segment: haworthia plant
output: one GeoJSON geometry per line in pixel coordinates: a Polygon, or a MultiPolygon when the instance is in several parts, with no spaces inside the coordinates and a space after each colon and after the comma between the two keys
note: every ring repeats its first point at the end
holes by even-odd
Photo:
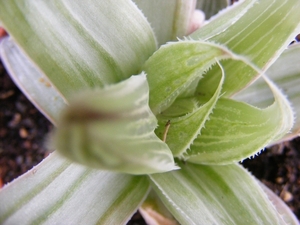
{"type": "Polygon", "coordinates": [[[297,63],[287,63],[300,57],[298,44],[285,50],[300,29],[300,16],[297,10],[300,6],[299,0],[245,0],[228,7],[228,1],[189,0],[155,1],[122,0],[103,1],[57,0],[52,1],[16,0],[0,0],[0,21],[11,37],[1,40],[0,51],[1,59],[15,82],[26,95],[46,116],[57,127],[49,141],[56,150],[36,167],[3,188],[0,192],[0,224],[58,224],[62,221],[67,224],[125,224],[139,207],[148,224],[177,224],[298,224],[297,220],[280,199],[273,195],[244,169],[236,163],[257,153],[266,146],[297,135],[300,128],[299,121],[294,124],[294,114],[300,118],[297,83],[300,75],[297,63]],[[198,20],[196,8],[203,10],[209,20],[192,34],[187,33],[204,22],[198,20]],[[264,99],[255,93],[268,92],[264,99]],[[293,111],[288,98],[293,102],[293,111]]]}

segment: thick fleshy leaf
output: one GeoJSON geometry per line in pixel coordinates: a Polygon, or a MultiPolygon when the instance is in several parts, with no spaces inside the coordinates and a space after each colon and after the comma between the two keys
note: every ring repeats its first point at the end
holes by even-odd
{"type": "Polygon", "coordinates": [[[54,138],[55,148],[63,154],[73,160],[91,167],[133,174],[144,174],[168,171],[179,168],[175,166],[173,156],[168,146],[155,135],[154,130],[157,126],[157,122],[156,118],[148,106],[149,92],[146,75],[142,75],[134,76],[120,83],[102,89],[83,92],[70,101],[70,105],[63,114],[54,138]]]}
{"type": "Polygon", "coordinates": [[[257,182],[247,171],[239,165],[234,164],[223,166],[204,166],[188,163],[179,163],[181,170],[160,174],[155,174],[150,176],[154,189],[166,206],[177,220],[183,225],[202,224],[226,224],[230,225],[237,224],[254,224],[258,225],[273,224],[285,224],[280,215],[268,199],[266,195],[257,182]]]}
{"type": "Polygon", "coordinates": [[[1,59],[9,73],[10,76],[14,81],[17,85],[27,97],[52,123],[56,124],[58,119],[59,113],[66,105],[65,101],[61,95],[50,83],[45,75],[38,70],[35,66],[19,49],[11,39],[7,37],[1,41],[0,48],[0,55],[1,59]]]}
{"type": "MultiPolygon", "coordinates": [[[[300,134],[300,88],[300,66],[299,62],[300,54],[300,44],[296,44],[289,47],[280,57],[266,72],[267,76],[276,83],[279,87],[287,96],[292,106],[295,113],[295,122],[293,128],[290,133],[286,134],[280,141],[288,140],[300,134]]],[[[266,82],[261,78],[256,81],[250,86],[233,97],[235,99],[246,102],[253,105],[260,107],[264,107],[269,104],[273,101],[273,94],[270,90],[266,82]]]]}
{"type": "Polygon", "coordinates": [[[225,8],[230,4],[230,0],[208,0],[210,1],[204,0],[197,0],[196,8],[202,10],[205,14],[206,19],[208,19],[219,12],[221,10],[224,8],[225,8]]]}
{"type": "Polygon", "coordinates": [[[287,133],[292,128],[294,119],[293,112],[287,99],[272,82],[265,78],[271,89],[275,98],[275,102],[270,106],[264,109],[260,109],[249,105],[245,103],[227,99],[220,99],[210,117],[210,120],[206,122],[205,127],[192,145],[190,151],[181,158],[195,163],[206,164],[226,164],[242,160],[255,154],[271,142],[279,139],[287,133]]]}
{"type": "Polygon", "coordinates": [[[10,184],[4,187],[0,192],[0,223],[4,225],[13,224],[25,224],[23,225],[41,224],[123,224],[127,222],[138,207],[143,201],[149,190],[149,183],[147,177],[137,176],[133,176],[91,169],[72,163],[53,152],[40,164],[10,184]]]}
{"type": "Polygon", "coordinates": [[[195,8],[196,0],[172,0],[168,1],[154,0],[149,1],[141,0],[133,0],[141,10],[144,14],[151,25],[157,38],[159,45],[165,44],[167,41],[176,40],[177,38],[181,38],[188,33],[191,19],[193,15],[195,8]]]}
{"type": "Polygon", "coordinates": [[[67,99],[79,90],[95,87],[101,87],[107,84],[116,83],[129,77],[133,74],[137,74],[145,60],[156,50],[156,42],[154,34],[148,22],[141,12],[131,0],[116,1],[104,1],[90,0],[86,1],[76,0],[41,1],[13,0],[11,1],[0,1],[0,20],[5,28],[18,44],[48,77],[51,82],[67,99]],[[126,29],[123,28],[126,23],[126,29]]]}
{"type": "MultiPolygon", "coordinates": [[[[179,96],[193,96],[195,88],[199,80],[208,69],[220,59],[231,58],[238,59],[239,57],[233,54],[225,48],[219,45],[200,41],[184,40],[186,41],[172,42],[163,46],[149,58],[143,67],[143,69],[147,74],[147,79],[149,83],[150,91],[150,99],[149,104],[152,111],[157,114],[168,108],[175,100],[179,96]]],[[[219,76],[216,82],[214,86],[219,84],[219,76]]]]}
{"type": "MultiPolygon", "coordinates": [[[[190,35],[190,37],[197,39],[206,40],[210,39],[219,34],[226,31],[229,27],[233,25],[252,7],[255,2],[255,0],[245,0],[243,1],[235,2],[234,4],[229,7],[228,7],[221,12],[217,14],[209,20],[206,26],[201,27],[201,29],[197,30],[197,31],[190,35]]],[[[197,0],[201,2],[202,0],[197,0]]],[[[206,3],[207,1],[204,0],[206,3]]]]}
{"type": "MultiPolygon", "coordinates": [[[[190,37],[196,40],[200,39],[207,40],[222,44],[226,46],[233,52],[244,56],[250,61],[264,71],[276,60],[290,42],[300,31],[300,15],[298,11],[300,5],[300,1],[296,0],[265,0],[261,1],[251,0],[245,0],[236,6],[221,13],[221,15],[215,17],[212,21],[202,28],[193,33],[190,37]],[[226,17],[232,18],[228,23],[224,22],[226,17]],[[232,13],[237,13],[240,18],[234,18],[232,13]],[[223,23],[223,26],[218,27],[218,23],[223,23]],[[241,12],[236,12],[237,8],[241,12]]],[[[245,64],[233,60],[229,60],[223,63],[224,69],[226,74],[226,78],[223,86],[224,96],[230,96],[240,90],[255,79],[260,75],[256,70],[252,70],[245,64]]],[[[215,66],[205,77],[201,82],[205,87],[217,82],[213,74],[219,72],[218,68],[215,66]]]]}
{"type": "Polygon", "coordinates": [[[165,141],[170,148],[174,156],[177,157],[183,155],[187,150],[200,133],[206,121],[209,120],[209,117],[213,110],[220,96],[223,82],[224,80],[224,73],[220,78],[218,86],[217,86],[214,94],[208,101],[203,104],[198,103],[195,97],[190,98],[180,99],[174,102],[171,107],[170,107],[159,115],[157,117],[159,121],[159,126],[156,130],[156,134],[159,136],[165,135],[166,140],[165,141]],[[191,103],[193,107],[182,115],[173,116],[173,114],[181,110],[183,105],[191,103]],[[164,133],[166,129],[164,125],[169,121],[169,128],[165,134],[164,133]]]}

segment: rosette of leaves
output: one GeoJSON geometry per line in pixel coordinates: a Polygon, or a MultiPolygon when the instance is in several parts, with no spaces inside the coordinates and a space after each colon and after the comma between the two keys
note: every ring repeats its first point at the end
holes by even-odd
{"type": "Polygon", "coordinates": [[[13,79],[29,98],[57,128],[50,141],[57,150],[31,170],[2,189],[0,193],[0,224],[75,224],[125,224],[138,208],[149,223],[194,224],[298,224],[297,220],[285,204],[237,163],[258,153],[266,146],[293,137],[299,133],[299,119],[295,120],[290,100],[293,104],[295,113],[299,116],[299,89],[300,70],[298,64],[292,61],[299,58],[300,48],[297,44],[286,48],[300,30],[299,0],[245,0],[224,9],[189,36],[188,32],[200,24],[195,7],[201,7],[209,17],[228,5],[227,1],[132,1],[128,0],[96,1],[62,0],[58,1],[28,0],[0,0],[0,21],[11,37],[1,40],[1,58],[13,79]]]}

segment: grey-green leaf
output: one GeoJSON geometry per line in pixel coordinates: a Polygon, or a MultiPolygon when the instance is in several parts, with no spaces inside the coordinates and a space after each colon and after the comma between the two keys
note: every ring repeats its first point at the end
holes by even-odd
{"type": "Polygon", "coordinates": [[[40,72],[34,64],[24,55],[10,38],[6,38],[1,41],[0,48],[0,53],[1,59],[9,73],[10,76],[22,91],[27,97],[53,124],[57,124],[59,116],[59,112],[67,105],[66,101],[61,95],[53,86],[44,74],[40,72]]]}
{"type": "Polygon", "coordinates": [[[41,163],[13,182],[4,187],[0,192],[0,223],[4,225],[17,224],[29,225],[42,224],[125,224],[130,218],[145,198],[149,190],[149,183],[147,177],[133,176],[98,170],[91,169],[72,163],[61,157],[57,153],[53,153],[41,163]]]}
{"type": "MultiPolygon", "coordinates": [[[[196,40],[200,39],[207,40],[222,44],[228,47],[234,53],[244,56],[255,65],[264,71],[275,61],[293,39],[300,31],[300,15],[298,11],[300,7],[300,1],[296,0],[246,0],[233,7],[229,8],[211,21],[207,25],[193,33],[190,37],[196,40]],[[228,23],[224,22],[229,16],[231,19],[228,23]],[[232,16],[236,14],[237,18],[232,16]],[[224,25],[219,27],[220,23],[224,25]]],[[[226,78],[223,86],[224,96],[230,96],[242,89],[261,74],[254,70],[249,70],[249,67],[244,64],[237,61],[230,60],[223,63],[224,69],[226,74],[226,78]]],[[[209,85],[216,82],[214,76],[208,76],[205,82],[209,85]]],[[[218,71],[217,67],[214,71],[218,71]]]]}
{"type": "Polygon", "coordinates": [[[141,10],[144,14],[151,25],[157,38],[159,46],[160,45],[164,44],[168,41],[175,40],[182,37],[187,34],[190,24],[192,15],[193,15],[195,8],[195,0],[167,0],[169,1],[155,0],[148,1],[142,0],[133,0],[141,10]]]}
{"type": "Polygon", "coordinates": [[[131,0],[113,1],[104,1],[90,0],[86,1],[74,0],[36,1],[16,0],[10,1],[0,1],[0,21],[5,28],[17,43],[45,74],[54,86],[68,99],[72,94],[80,90],[95,87],[102,87],[107,84],[115,83],[128,78],[133,74],[137,74],[145,60],[156,50],[156,40],[152,28],[136,5],[131,0]],[[123,29],[125,23],[127,28],[123,29]]]}
{"type": "Polygon", "coordinates": [[[206,224],[230,225],[251,224],[260,225],[271,224],[273,225],[286,224],[281,217],[258,184],[256,180],[246,171],[240,165],[234,164],[223,166],[209,166],[197,165],[190,163],[179,163],[181,170],[169,172],[164,174],[155,174],[150,176],[154,189],[166,206],[177,220],[183,225],[206,224]]]}
{"type": "Polygon", "coordinates": [[[204,103],[197,102],[197,98],[193,97],[189,98],[183,98],[179,99],[172,104],[169,108],[158,115],[159,126],[156,130],[156,134],[161,137],[164,132],[166,121],[169,121],[170,126],[166,134],[166,142],[170,148],[172,152],[175,157],[179,157],[186,153],[187,149],[189,149],[193,142],[197,137],[200,133],[205,124],[212,112],[220,96],[225,74],[222,73],[216,88],[214,95],[210,98],[204,103]],[[185,112],[185,114],[175,117],[171,115],[179,111],[176,109],[182,109],[182,105],[186,105],[191,104],[193,105],[190,110],[185,112]]]}
{"type": "Polygon", "coordinates": [[[117,84],[102,89],[87,91],[80,93],[70,101],[70,105],[63,113],[57,130],[54,136],[54,141],[56,149],[66,156],[75,161],[91,167],[133,174],[147,174],[168,171],[179,168],[175,166],[173,156],[168,146],[155,135],[154,130],[157,126],[157,122],[156,118],[148,106],[149,94],[148,86],[145,73],[131,78],[117,84]]]}
{"type": "MultiPolygon", "coordinates": [[[[150,99],[149,104],[152,111],[157,114],[168,108],[175,100],[179,96],[193,96],[195,88],[199,80],[202,76],[211,66],[217,62],[217,60],[228,58],[235,58],[236,56],[229,51],[225,47],[207,42],[198,41],[184,40],[185,41],[171,42],[163,46],[148,59],[142,69],[147,73],[147,79],[149,83],[150,91],[150,99]]],[[[218,80],[215,84],[219,84],[218,80]]]]}
{"type": "Polygon", "coordinates": [[[206,26],[201,27],[201,28],[190,35],[191,38],[206,40],[210,39],[219,34],[226,31],[229,27],[233,25],[252,7],[256,0],[248,0],[246,1],[240,1],[231,6],[226,8],[226,9],[219,13],[214,17],[209,20],[206,26]]]}
{"type": "Polygon", "coordinates": [[[265,79],[273,93],[275,100],[272,105],[264,109],[260,109],[249,105],[245,103],[227,99],[220,99],[217,103],[216,107],[210,117],[210,120],[206,122],[205,127],[194,142],[187,154],[185,154],[185,159],[194,163],[209,164],[226,164],[242,160],[255,154],[271,142],[279,139],[289,132],[293,125],[294,116],[290,104],[286,98],[272,82],[265,78],[265,79]]]}
{"type": "MultiPolygon", "coordinates": [[[[289,140],[300,134],[300,89],[299,91],[300,83],[300,66],[299,62],[300,54],[300,44],[294,44],[284,51],[280,57],[266,72],[267,76],[276,83],[279,87],[287,96],[293,108],[295,115],[295,119],[293,127],[291,131],[283,137],[283,139],[277,141],[289,140]]],[[[264,79],[261,78],[244,90],[238,93],[232,98],[260,107],[265,107],[273,101],[273,95],[264,79]]]]}

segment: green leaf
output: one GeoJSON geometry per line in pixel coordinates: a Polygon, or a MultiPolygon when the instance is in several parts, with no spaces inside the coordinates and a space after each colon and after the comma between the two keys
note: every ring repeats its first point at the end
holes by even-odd
{"type": "Polygon", "coordinates": [[[75,0],[38,1],[13,0],[11,1],[0,1],[0,21],[17,43],[48,77],[52,84],[68,99],[72,94],[84,89],[95,87],[102,87],[107,84],[115,83],[128,78],[133,74],[137,74],[145,60],[156,50],[156,40],[149,23],[133,2],[129,0],[120,1],[114,0],[114,4],[110,1],[89,0],[87,1],[75,0]],[[127,28],[123,29],[125,23],[127,28]]]}
{"type": "Polygon", "coordinates": [[[74,99],[70,101],[70,105],[64,112],[59,123],[59,126],[54,137],[55,147],[63,154],[76,162],[92,167],[133,174],[144,174],[168,171],[179,168],[175,166],[173,156],[168,146],[155,135],[154,131],[158,122],[148,106],[149,92],[146,75],[142,75],[134,76],[120,83],[102,89],[87,91],[77,95],[74,99]]]}
{"type": "Polygon", "coordinates": [[[173,105],[163,112],[157,117],[159,121],[159,126],[156,130],[156,134],[161,137],[164,132],[166,121],[169,121],[170,126],[166,135],[166,142],[171,150],[174,156],[177,157],[183,155],[187,150],[200,133],[201,129],[203,128],[206,121],[209,120],[209,117],[213,110],[220,96],[221,92],[222,85],[224,80],[224,74],[220,77],[219,83],[217,87],[213,96],[206,102],[202,105],[198,104],[196,98],[192,98],[180,99],[174,102],[173,105]],[[181,116],[171,116],[176,112],[178,108],[181,109],[183,104],[187,104],[189,103],[194,105],[193,109],[189,111],[185,114],[181,116]],[[170,111],[171,115],[168,115],[170,111]]]}
{"type": "MultiPolygon", "coordinates": [[[[229,27],[234,25],[253,5],[256,1],[257,0],[243,0],[245,1],[240,1],[235,3],[235,4],[228,7],[221,12],[220,12],[210,19],[207,24],[196,31],[190,35],[191,38],[204,40],[208,40],[221,33],[226,31],[229,27]]],[[[209,2],[204,0],[198,0],[198,2],[205,2],[202,4],[208,4],[209,6],[209,2]]],[[[213,0],[214,3],[218,0],[213,0]]],[[[199,8],[200,3],[197,3],[199,8]]]]}
{"type": "MultiPolygon", "coordinates": [[[[296,0],[264,0],[260,1],[252,0],[246,0],[236,6],[223,12],[220,16],[216,16],[212,21],[202,28],[193,33],[190,37],[196,40],[201,39],[215,42],[226,46],[234,53],[245,56],[252,63],[264,71],[276,60],[290,42],[300,31],[300,15],[298,11],[300,5],[300,1],[296,0]],[[233,17],[220,28],[217,24],[224,23],[227,17],[233,17]],[[237,14],[241,18],[234,18],[232,13],[237,14]],[[238,8],[240,12],[236,11],[238,8]]],[[[223,63],[226,76],[223,88],[225,98],[230,96],[242,89],[260,75],[256,70],[252,70],[245,64],[233,60],[229,60],[223,63]]],[[[215,76],[213,76],[214,71],[219,72],[218,68],[213,68],[207,76],[201,81],[202,85],[208,86],[213,83],[217,82],[215,76]]]]}
{"type": "Polygon", "coordinates": [[[182,158],[191,162],[205,164],[226,164],[242,160],[255,154],[271,142],[279,139],[287,133],[292,128],[293,122],[293,112],[287,99],[272,82],[265,78],[265,79],[272,91],[276,101],[270,106],[264,109],[260,109],[249,105],[245,103],[227,99],[219,99],[214,110],[201,133],[194,142],[190,150],[182,158]]]}
{"type": "Polygon", "coordinates": [[[197,0],[196,8],[199,9],[201,9],[205,14],[206,20],[207,20],[224,8],[225,8],[230,4],[230,0],[208,0],[210,1],[204,0],[197,0]]]}
{"type": "Polygon", "coordinates": [[[125,224],[130,218],[144,199],[149,190],[149,183],[147,177],[133,176],[91,169],[71,163],[54,152],[41,163],[13,182],[4,187],[0,192],[0,223],[5,225],[8,224],[22,224],[26,225],[41,224],[59,224],[63,222],[65,224],[125,224]]]}
{"type": "Polygon", "coordinates": [[[230,225],[237,224],[254,224],[258,225],[273,224],[285,224],[280,215],[276,210],[256,181],[247,171],[237,164],[233,164],[225,166],[204,166],[187,163],[179,163],[181,170],[160,174],[155,174],[150,176],[154,189],[166,206],[177,220],[183,225],[202,224],[226,224],[230,225]]]}
{"type": "MultiPolygon", "coordinates": [[[[291,139],[300,134],[300,105],[299,101],[300,97],[300,92],[299,88],[300,84],[300,66],[298,60],[300,57],[300,44],[296,44],[291,46],[286,50],[283,53],[279,58],[266,72],[267,76],[277,84],[280,89],[284,92],[291,103],[293,110],[295,114],[295,118],[294,125],[291,131],[278,141],[282,141],[291,139]]],[[[247,88],[236,95],[232,98],[260,107],[264,107],[269,104],[273,101],[273,95],[269,88],[267,84],[264,80],[260,78],[247,88]]]]}
{"type": "MultiPolygon", "coordinates": [[[[179,95],[190,96],[194,94],[195,87],[194,87],[205,72],[218,60],[228,58],[238,59],[238,56],[235,55],[222,46],[206,42],[186,40],[185,41],[173,42],[163,46],[150,57],[143,66],[143,70],[146,72],[150,90],[150,99],[149,104],[152,111],[157,114],[168,108],[175,100],[179,95]]],[[[219,84],[218,80],[215,84],[219,84]]]]}
{"type": "Polygon", "coordinates": [[[59,113],[62,109],[66,107],[66,101],[61,95],[51,84],[45,75],[38,70],[35,66],[19,49],[11,39],[7,38],[1,40],[0,49],[0,53],[1,59],[7,69],[10,76],[30,101],[54,124],[57,124],[59,113]]]}
{"type": "Polygon", "coordinates": [[[177,38],[181,38],[187,34],[190,24],[191,18],[194,12],[195,8],[195,1],[193,0],[185,1],[187,0],[173,0],[169,1],[153,0],[149,1],[139,0],[133,0],[144,14],[147,19],[151,25],[154,31],[158,41],[159,46],[160,45],[164,44],[168,41],[173,40],[177,40],[177,38]]]}

